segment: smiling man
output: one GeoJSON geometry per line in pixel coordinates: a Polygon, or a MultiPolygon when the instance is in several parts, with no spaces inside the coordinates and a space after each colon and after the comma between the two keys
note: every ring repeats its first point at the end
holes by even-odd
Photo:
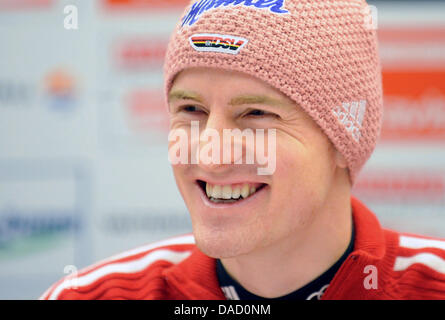
{"type": "Polygon", "coordinates": [[[276,129],[276,169],[272,175],[257,175],[256,165],[214,163],[193,165],[185,164],[172,167],[178,186],[190,212],[198,248],[209,257],[221,258],[221,263],[240,284],[249,291],[265,297],[275,297],[290,293],[297,287],[301,287],[327,270],[341,257],[350,243],[352,227],[350,210],[349,178],[346,162],[341,154],[337,152],[328,138],[311,118],[293,101],[266,83],[249,75],[235,71],[219,70],[213,68],[200,67],[183,70],[176,78],[170,93],[170,108],[172,129],[182,128],[189,133],[191,121],[199,121],[203,127],[221,132],[225,129],[276,129]],[[265,274],[275,274],[275,277],[264,277],[265,274]],[[301,268],[303,260],[306,268],[301,268]]]}
{"type": "Polygon", "coordinates": [[[42,295],[44,299],[338,299],[445,299],[445,241],[383,229],[374,214],[351,195],[351,188],[359,172],[374,149],[380,130],[382,114],[381,75],[375,30],[369,28],[366,3],[359,0],[344,1],[274,0],[219,1],[201,0],[189,5],[171,37],[165,64],[165,85],[172,131],[186,140],[186,157],[176,147],[177,139],[170,139],[171,157],[180,156],[183,161],[172,163],[175,178],[192,220],[193,234],[170,239],[138,248],[101,262],[80,272],[77,278],[62,279],[42,295]],[[249,150],[266,150],[267,159],[275,161],[269,174],[257,174],[261,165],[257,152],[252,162],[245,161],[249,150]],[[212,161],[202,161],[200,148],[210,151],[212,161]],[[237,144],[243,152],[224,157],[237,144]],[[223,142],[224,131],[238,134],[223,142]],[[219,148],[204,149],[217,138],[219,148]],[[275,133],[257,140],[261,133],[271,131],[275,133]],[[198,138],[193,138],[193,130],[198,130],[198,138]]]}

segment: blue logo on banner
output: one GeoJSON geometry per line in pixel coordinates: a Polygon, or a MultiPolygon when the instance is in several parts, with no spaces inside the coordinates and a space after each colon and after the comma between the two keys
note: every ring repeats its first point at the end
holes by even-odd
{"type": "Polygon", "coordinates": [[[217,8],[221,6],[230,6],[228,5],[237,6],[241,5],[244,6],[252,6],[259,9],[263,9],[268,8],[271,12],[279,14],[289,13],[283,8],[284,0],[255,0],[235,0],[200,0],[193,4],[193,5],[189,12],[185,16],[182,20],[182,27],[187,24],[190,26],[197,22],[199,18],[204,12],[217,8]]]}

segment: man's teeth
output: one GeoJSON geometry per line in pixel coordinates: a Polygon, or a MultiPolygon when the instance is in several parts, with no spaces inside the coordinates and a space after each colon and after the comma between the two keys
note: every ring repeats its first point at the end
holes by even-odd
{"type": "Polygon", "coordinates": [[[230,185],[212,185],[206,182],[206,193],[208,198],[221,199],[229,200],[232,199],[246,198],[256,192],[256,188],[246,183],[242,185],[238,185],[234,186],[230,185]]]}

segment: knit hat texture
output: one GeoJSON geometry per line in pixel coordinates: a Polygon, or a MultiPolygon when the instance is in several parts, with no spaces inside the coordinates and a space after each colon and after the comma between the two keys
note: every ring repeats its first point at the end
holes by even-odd
{"type": "Polygon", "coordinates": [[[189,4],[171,36],[166,55],[164,68],[165,92],[169,92],[175,77],[180,71],[192,67],[212,67],[243,72],[262,80],[284,93],[309,114],[325,133],[339,152],[346,158],[352,183],[373,151],[380,132],[382,119],[382,95],[381,72],[377,41],[376,30],[370,26],[368,6],[364,0],[201,0],[189,4]]]}

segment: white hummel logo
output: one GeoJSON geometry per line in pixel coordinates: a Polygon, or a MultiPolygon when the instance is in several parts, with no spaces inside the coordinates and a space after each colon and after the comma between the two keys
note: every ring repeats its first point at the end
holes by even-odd
{"type": "Polygon", "coordinates": [[[327,288],[328,288],[329,284],[326,285],[325,285],[318,291],[313,293],[306,298],[306,300],[315,300],[314,298],[318,299],[316,300],[321,300],[322,295],[323,295],[327,288]]]}
{"type": "Polygon", "coordinates": [[[225,286],[221,288],[224,294],[228,300],[240,300],[240,299],[234,287],[235,286],[225,286]]]}
{"type": "Polygon", "coordinates": [[[352,136],[356,142],[359,142],[361,135],[361,130],[364,117],[366,109],[366,100],[357,101],[348,103],[343,103],[342,106],[336,106],[332,111],[337,118],[340,122],[352,136]]]}

